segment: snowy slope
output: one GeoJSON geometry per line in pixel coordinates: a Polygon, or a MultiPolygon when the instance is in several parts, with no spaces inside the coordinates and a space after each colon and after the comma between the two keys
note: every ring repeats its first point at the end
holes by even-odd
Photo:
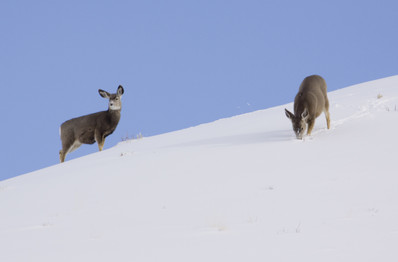
{"type": "Polygon", "coordinates": [[[123,142],[108,150],[90,155],[5,181],[0,182],[0,261],[249,261],[362,261],[398,261],[398,175],[396,162],[398,146],[396,135],[398,128],[398,76],[349,87],[330,93],[332,128],[327,130],[324,114],[317,119],[312,136],[302,141],[295,139],[290,122],[285,116],[284,108],[292,109],[292,104],[246,114],[175,132],[142,139],[123,142]]]}

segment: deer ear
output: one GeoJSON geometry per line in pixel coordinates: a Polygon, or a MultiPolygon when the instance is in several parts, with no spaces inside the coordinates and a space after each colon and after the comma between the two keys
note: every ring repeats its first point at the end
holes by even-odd
{"type": "Polygon", "coordinates": [[[106,98],[110,99],[108,98],[110,98],[110,94],[107,92],[103,90],[99,89],[98,91],[101,96],[101,97],[106,98]]]}
{"type": "Polygon", "coordinates": [[[124,90],[122,86],[120,84],[117,90],[117,94],[121,97],[124,93],[124,90]]]}
{"type": "Polygon", "coordinates": [[[301,115],[302,119],[305,120],[308,118],[309,114],[308,110],[306,109],[308,108],[305,108],[303,113],[301,115]]]}
{"type": "Polygon", "coordinates": [[[286,116],[290,119],[293,119],[294,115],[294,114],[289,111],[286,109],[285,108],[285,112],[286,116]]]}

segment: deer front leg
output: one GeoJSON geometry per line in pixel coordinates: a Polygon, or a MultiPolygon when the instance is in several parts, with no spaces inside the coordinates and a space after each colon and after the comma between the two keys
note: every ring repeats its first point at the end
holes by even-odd
{"type": "Polygon", "coordinates": [[[102,151],[104,146],[105,139],[103,139],[101,143],[99,141],[98,143],[99,151],[102,151]]]}
{"type": "Polygon", "coordinates": [[[103,135],[99,133],[96,129],[95,134],[95,140],[96,140],[98,145],[99,151],[102,151],[104,146],[105,139],[103,135]]]}
{"type": "Polygon", "coordinates": [[[312,130],[314,126],[315,121],[313,119],[309,119],[311,120],[308,120],[308,124],[307,135],[311,135],[312,130]]]}

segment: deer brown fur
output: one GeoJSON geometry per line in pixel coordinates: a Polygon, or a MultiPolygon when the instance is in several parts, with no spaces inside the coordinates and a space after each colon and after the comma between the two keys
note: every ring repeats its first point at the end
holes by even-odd
{"type": "Polygon", "coordinates": [[[291,120],[294,131],[298,139],[302,139],[305,132],[307,129],[307,135],[310,135],[313,129],[316,118],[323,112],[325,113],[327,125],[328,130],[330,127],[330,122],[329,103],[327,95],[327,86],[325,80],[321,76],[317,75],[313,75],[305,78],[300,85],[299,90],[295,98],[294,103],[294,114],[289,111],[285,108],[285,113],[287,117],[291,120]]]}
{"type": "Polygon", "coordinates": [[[109,99],[109,103],[108,110],[95,113],[71,119],[63,123],[60,128],[60,135],[62,143],[62,148],[59,153],[60,158],[60,162],[64,162],[66,155],[75,150],[83,144],[92,144],[96,142],[98,143],[99,151],[102,151],[106,137],[114,132],[119,122],[121,115],[121,98],[124,92],[123,86],[119,86],[116,94],[110,94],[107,92],[100,89],[98,91],[103,98],[109,99]]]}

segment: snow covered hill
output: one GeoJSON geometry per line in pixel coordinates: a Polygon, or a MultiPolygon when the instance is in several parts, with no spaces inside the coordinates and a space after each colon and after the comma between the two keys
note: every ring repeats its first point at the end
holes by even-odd
{"type": "Polygon", "coordinates": [[[8,180],[0,182],[0,261],[58,261],[182,261],[262,261],[335,261],[398,261],[398,174],[396,161],[398,156],[398,75],[350,87],[329,93],[332,129],[327,130],[324,114],[317,119],[312,136],[302,141],[295,139],[290,122],[284,114],[284,108],[292,109],[292,104],[272,108],[230,118],[167,134],[123,142],[110,149],[8,180]]]}

